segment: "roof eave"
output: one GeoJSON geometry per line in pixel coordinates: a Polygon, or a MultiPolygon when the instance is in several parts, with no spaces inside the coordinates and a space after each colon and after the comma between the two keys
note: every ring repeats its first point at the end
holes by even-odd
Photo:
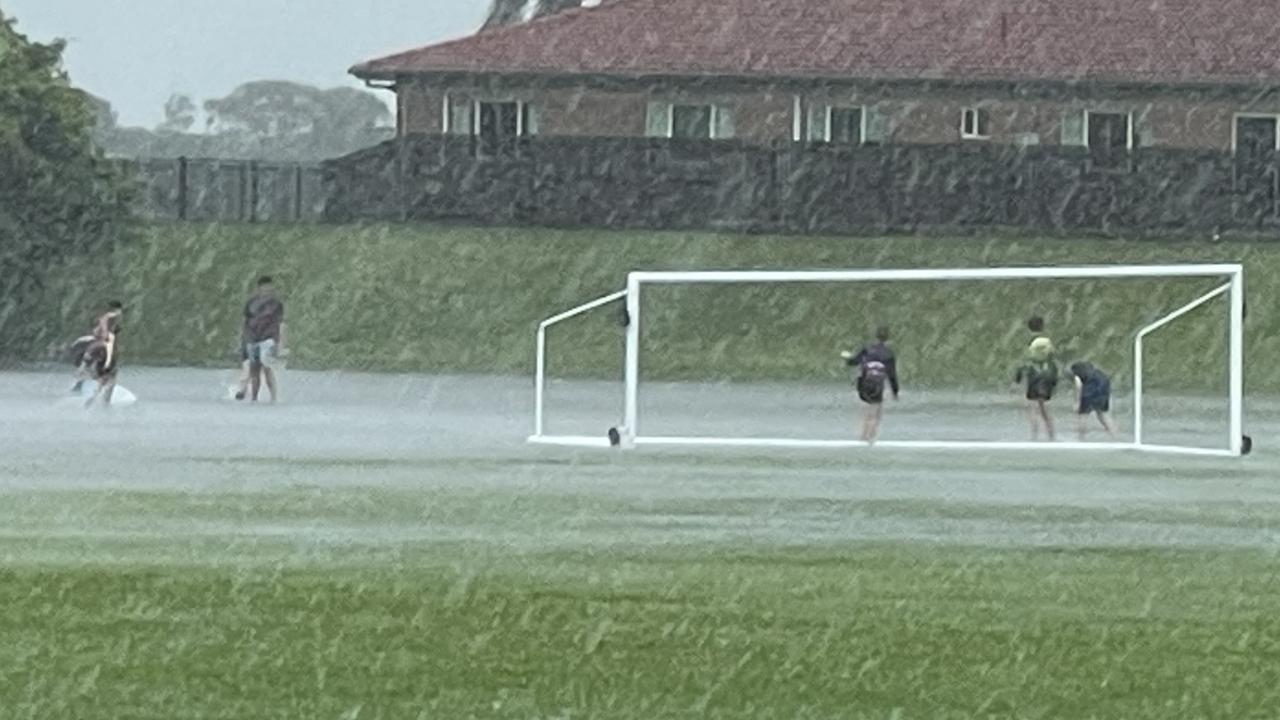
{"type": "Polygon", "coordinates": [[[349,73],[362,80],[396,82],[408,77],[426,78],[452,76],[473,76],[479,78],[504,77],[514,79],[579,79],[607,78],[625,81],[707,81],[823,83],[844,82],[924,83],[975,85],[1004,85],[1024,83],[1070,87],[1089,84],[1129,89],[1159,87],[1172,87],[1190,90],[1230,89],[1234,90],[1280,88],[1280,75],[1274,78],[1181,79],[1165,78],[1129,78],[1098,76],[1086,76],[1070,79],[1007,75],[871,74],[856,76],[841,74],[806,73],[786,74],[647,71],[625,72],[609,72],[578,70],[561,70],[557,71],[499,68],[485,69],[440,67],[391,69],[375,67],[365,63],[351,67],[349,73]]]}
{"type": "Polygon", "coordinates": [[[360,63],[349,68],[347,73],[359,79],[367,81],[372,80],[395,80],[400,73],[377,68],[369,63],[360,63]]]}

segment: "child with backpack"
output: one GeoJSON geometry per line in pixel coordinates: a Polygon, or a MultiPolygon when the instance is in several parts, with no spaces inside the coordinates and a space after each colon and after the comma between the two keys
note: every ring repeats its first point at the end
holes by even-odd
{"type": "Polygon", "coordinates": [[[1055,429],[1047,404],[1051,400],[1058,381],[1059,371],[1054,358],[1054,345],[1044,331],[1044,319],[1038,316],[1034,316],[1028,320],[1027,326],[1033,336],[1025,354],[1024,361],[1015,372],[1014,385],[1025,385],[1025,397],[1027,401],[1028,417],[1032,441],[1039,439],[1040,424],[1044,425],[1049,441],[1055,440],[1055,429]]]}

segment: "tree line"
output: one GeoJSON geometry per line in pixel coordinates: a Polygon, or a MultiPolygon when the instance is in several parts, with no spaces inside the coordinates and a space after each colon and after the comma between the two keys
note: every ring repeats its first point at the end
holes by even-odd
{"type": "Polygon", "coordinates": [[[390,110],[379,98],[363,90],[345,87],[322,89],[290,81],[269,80],[244,83],[225,97],[207,100],[202,105],[205,117],[203,130],[197,133],[198,107],[190,95],[173,94],[164,105],[164,119],[154,128],[120,126],[108,100],[91,97],[95,120],[93,135],[99,146],[110,156],[155,158],[194,157],[309,162],[338,157],[392,138],[394,134],[390,110]]]}
{"type": "Polygon", "coordinates": [[[106,159],[94,140],[95,112],[88,94],[72,86],[61,64],[64,42],[35,43],[17,31],[12,20],[0,13],[0,358],[38,346],[49,330],[34,320],[44,305],[73,301],[66,297],[45,297],[44,283],[48,273],[72,256],[92,254],[127,238],[131,228],[130,187],[118,164],[106,159]]]}
{"type": "Polygon", "coordinates": [[[352,88],[321,89],[283,81],[249,82],[224,97],[203,102],[205,126],[197,133],[198,109],[191,97],[175,94],[165,105],[164,120],[154,129],[119,126],[110,103],[74,86],[62,64],[65,41],[35,42],[20,33],[13,19],[0,12],[0,359],[32,356],[57,343],[60,330],[47,321],[57,313],[81,314],[85,302],[101,302],[79,296],[109,272],[109,264],[88,262],[81,271],[94,275],[53,289],[51,279],[74,258],[99,258],[133,236],[137,220],[132,211],[137,189],[120,157],[210,157],[275,161],[311,161],[340,156],[393,136],[389,108],[371,93],[352,88]]]}

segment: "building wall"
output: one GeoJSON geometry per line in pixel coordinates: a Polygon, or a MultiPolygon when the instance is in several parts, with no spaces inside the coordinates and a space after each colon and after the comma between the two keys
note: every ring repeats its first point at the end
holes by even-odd
{"type": "Polygon", "coordinates": [[[397,86],[397,109],[401,134],[437,134],[442,132],[441,118],[442,114],[441,107],[443,96],[441,92],[433,92],[424,85],[418,84],[397,86]]]}
{"type": "Polygon", "coordinates": [[[964,142],[1061,145],[1063,115],[1088,111],[1133,113],[1136,145],[1226,151],[1232,148],[1234,118],[1237,113],[1280,114],[1280,97],[1261,95],[1247,101],[1173,93],[1085,96],[1061,98],[996,96],[979,90],[921,90],[901,87],[797,92],[784,87],[746,89],[635,87],[604,89],[582,86],[515,86],[501,89],[412,83],[396,88],[403,118],[403,133],[442,133],[442,108],[446,94],[455,99],[520,100],[534,104],[539,112],[542,135],[643,137],[646,129],[646,114],[649,102],[716,104],[734,109],[737,138],[762,144],[793,139],[795,100],[800,99],[802,136],[807,129],[807,108],[825,105],[872,108],[887,119],[885,142],[905,144],[940,144],[961,142],[960,125],[964,108],[984,107],[989,117],[989,139],[964,142]]]}
{"type": "Polygon", "coordinates": [[[645,93],[637,92],[625,92],[603,93],[577,88],[559,88],[542,91],[529,99],[540,108],[542,119],[542,133],[552,135],[579,136],[639,136],[645,133],[645,116],[648,99],[645,93]]]}

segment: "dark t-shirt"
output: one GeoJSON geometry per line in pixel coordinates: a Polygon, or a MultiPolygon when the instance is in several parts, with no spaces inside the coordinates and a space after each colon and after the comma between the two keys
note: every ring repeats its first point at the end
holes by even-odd
{"type": "Polygon", "coordinates": [[[246,304],[244,311],[245,320],[244,329],[244,337],[247,342],[254,343],[270,340],[279,340],[280,330],[284,317],[284,304],[272,295],[253,295],[246,304]]]}
{"type": "Polygon", "coordinates": [[[896,370],[896,358],[892,350],[883,343],[876,343],[865,347],[858,353],[847,361],[849,367],[859,367],[859,378],[875,381],[882,383],[887,380],[895,396],[899,393],[899,383],[896,370]]]}
{"type": "Polygon", "coordinates": [[[1110,393],[1110,379],[1106,374],[1090,363],[1084,362],[1074,363],[1070,368],[1070,373],[1080,380],[1082,387],[1082,393],[1086,395],[1105,395],[1110,393]]]}
{"type": "Polygon", "coordinates": [[[1015,374],[1014,381],[1018,383],[1026,383],[1029,397],[1051,395],[1058,383],[1059,371],[1057,364],[1052,359],[1038,362],[1032,361],[1018,368],[1015,374]]]}

